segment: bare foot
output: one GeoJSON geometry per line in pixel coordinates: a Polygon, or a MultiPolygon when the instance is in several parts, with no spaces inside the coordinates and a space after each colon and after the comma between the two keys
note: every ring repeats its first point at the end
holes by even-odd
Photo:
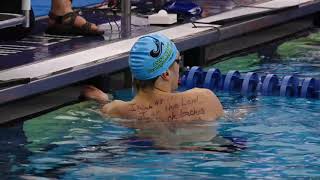
{"type": "Polygon", "coordinates": [[[97,88],[93,86],[89,85],[85,86],[82,90],[82,95],[86,98],[97,101],[98,102],[102,104],[104,104],[110,101],[107,94],[106,94],[97,88]]]}

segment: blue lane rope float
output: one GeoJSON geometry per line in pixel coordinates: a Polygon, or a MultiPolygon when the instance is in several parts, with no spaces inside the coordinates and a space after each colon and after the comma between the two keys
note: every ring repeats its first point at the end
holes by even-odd
{"type": "Polygon", "coordinates": [[[229,71],[225,77],[225,79],[223,85],[223,90],[226,91],[234,91],[238,89],[239,82],[241,75],[238,71],[229,71]]]}
{"type": "Polygon", "coordinates": [[[211,70],[210,68],[206,74],[203,85],[203,88],[208,88],[206,89],[214,90],[218,89],[219,85],[220,82],[222,78],[221,73],[219,69],[212,68],[211,70]]]}
{"type": "Polygon", "coordinates": [[[287,75],[282,79],[280,87],[280,96],[285,96],[298,97],[299,80],[297,77],[289,75],[287,75]]]}
{"type": "Polygon", "coordinates": [[[320,99],[320,79],[316,79],[311,77],[303,78],[299,78],[293,75],[287,75],[281,78],[274,74],[259,75],[254,72],[249,72],[242,74],[238,71],[233,70],[224,75],[219,69],[212,68],[207,71],[203,71],[201,67],[195,66],[189,70],[185,71],[183,75],[180,80],[180,88],[185,90],[190,89],[195,87],[206,88],[215,91],[239,92],[244,96],[248,96],[250,97],[259,95],[270,96],[275,96],[296,97],[307,98],[320,99]]]}
{"type": "Polygon", "coordinates": [[[192,67],[188,73],[188,75],[186,79],[186,88],[190,89],[196,87],[202,87],[202,82],[203,76],[205,73],[201,70],[203,69],[197,66],[193,66],[195,67],[192,67]]]}
{"type": "Polygon", "coordinates": [[[247,96],[256,96],[257,92],[257,90],[259,82],[259,77],[257,73],[253,72],[247,72],[245,76],[242,85],[241,90],[241,94],[247,96]]]}
{"type": "Polygon", "coordinates": [[[266,77],[262,77],[262,83],[261,94],[267,96],[274,95],[278,95],[279,80],[277,75],[272,74],[268,74],[266,77]]]}

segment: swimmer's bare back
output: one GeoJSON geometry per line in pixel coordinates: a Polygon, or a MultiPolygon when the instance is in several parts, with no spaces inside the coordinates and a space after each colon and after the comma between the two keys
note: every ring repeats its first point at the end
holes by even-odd
{"type": "Polygon", "coordinates": [[[207,89],[196,88],[183,92],[175,93],[161,92],[138,95],[131,101],[127,102],[116,100],[110,103],[103,106],[102,111],[106,116],[127,119],[146,120],[153,121],[151,120],[172,121],[182,121],[205,120],[214,120],[223,115],[223,111],[222,106],[220,102],[213,92],[207,89]]]}

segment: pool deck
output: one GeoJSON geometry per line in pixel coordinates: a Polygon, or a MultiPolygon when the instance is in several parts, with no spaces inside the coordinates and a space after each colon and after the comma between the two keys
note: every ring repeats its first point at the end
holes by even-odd
{"type": "MultiPolygon", "coordinates": [[[[273,1],[235,8],[236,9],[198,20],[196,24],[196,29],[192,23],[188,23],[171,27],[152,26],[148,27],[148,32],[139,30],[135,31],[131,37],[126,39],[120,39],[114,38],[114,34],[108,34],[103,37],[85,37],[79,36],[67,37],[63,36],[37,35],[32,35],[18,42],[10,42],[0,43],[0,81],[12,81],[15,85],[3,87],[0,86],[0,114],[7,114],[8,108],[12,102],[28,97],[63,87],[103,74],[108,74],[128,68],[128,52],[135,41],[142,35],[151,32],[159,32],[166,35],[175,42],[179,50],[183,52],[201,47],[210,47],[210,45],[228,41],[232,38],[266,29],[289,22],[313,15],[320,11],[320,1],[305,0],[299,1],[274,0],[273,1]],[[17,58],[20,61],[12,61],[17,58]]],[[[6,122],[16,118],[4,116],[0,119],[0,123],[6,122]]],[[[40,24],[44,24],[44,20],[39,20],[40,24]]],[[[308,28],[302,26],[296,29],[308,28]]],[[[244,44],[243,49],[248,48],[244,44]]],[[[263,41],[270,41],[269,38],[263,41]]],[[[295,28],[289,26],[286,28],[295,28]]]]}

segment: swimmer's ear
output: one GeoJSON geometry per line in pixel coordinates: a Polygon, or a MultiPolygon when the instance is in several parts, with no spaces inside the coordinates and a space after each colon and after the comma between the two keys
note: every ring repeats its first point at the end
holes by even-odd
{"type": "Polygon", "coordinates": [[[169,80],[169,75],[170,77],[169,71],[167,71],[161,74],[161,78],[164,80],[169,80]]]}

